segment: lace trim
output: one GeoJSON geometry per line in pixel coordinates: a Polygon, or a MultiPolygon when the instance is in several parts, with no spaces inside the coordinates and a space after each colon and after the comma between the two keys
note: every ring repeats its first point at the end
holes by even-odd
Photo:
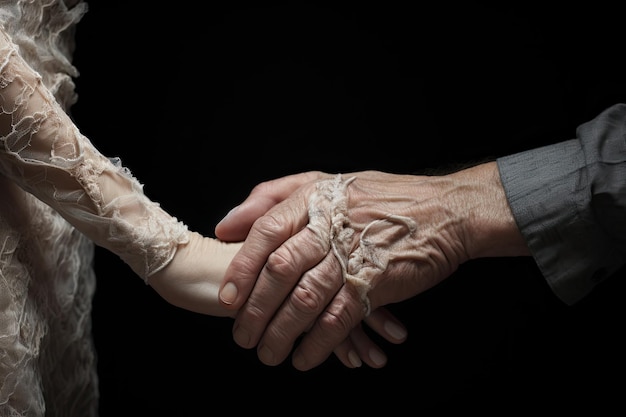
{"type": "Polygon", "coordinates": [[[172,258],[179,244],[188,242],[188,231],[186,226],[162,210],[158,204],[148,199],[143,192],[143,187],[119,161],[105,158],[78,129],[56,101],[51,92],[43,85],[41,76],[21,58],[15,45],[4,31],[0,29],[0,170],[20,186],[52,207],[73,225],[97,244],[117,254],[144,280],[165,266],[172,258]]]}

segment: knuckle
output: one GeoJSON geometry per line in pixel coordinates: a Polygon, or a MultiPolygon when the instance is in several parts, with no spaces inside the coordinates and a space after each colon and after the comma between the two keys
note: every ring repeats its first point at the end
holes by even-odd
{"type": "Polygon", "coordinates": [[[263,343],[272,348],[275,353],[282,353],[290,350],[296,337],[300,334],[292,335],[288,332],[287,327],[281,326],[268,326],[264,334],[263,339],[263,343]]]}
{"type": "Polygon", "coordinates": [[[316,265],[329,253],[329,248],[316,239],[311,239],[308,233],[314,233],[305,228],[302,234],[297,235],[285,242],[275,250],[269,254],[266,263],[266,267],[269,272],[277,277],[287,277],[300,276],[309,266],[316,265]]]}
{"type": "Polygon", "coordinates": [[[328,279],[328,276],[324,275],[316,277],[311,274],[304,279],[298,282],[292,293],[292,301],[294,308],[301,314],[319,314],[337,292],[341,284],[341,280],[328,279]]]}
{"type": "Polygon", "coordinates": [[[319,312],[325,304],[325,300],[323,295],[311,288],[308,288],[300,282],[294,289],[292,295],[292,303],[295,310],[299,313],[310,316],[319,312]]]}
{"type": "Polygon", "coordinates": [[[350,331],[354,326],[351,314],[342,314],[332,310],[327,310],[321,314],[318,320],[318,326],[323,333],[348,335],[350,331]]]}
{"type": "Polygon", "coordinates": [[[272,241],[279,237],[284,236],[288,236],[288,230],[283,226],[284,222],[281,222],[277,217],[267,214],[260,217],[255,221],[253,225],[253,229],[267,241],[272,241]]]}
{"type": "Polygon", "coordinates": [[[324,331],[340,333],[348,335],[351,330],[363,320],[364,316],[364,310],[361,302],[359,298],[354,296],[351,291],[346,291],[346,285],[341,289],[333,301],[319,318],[318,323],[321,329],[324,331]]]}
{"type": "Polygon", "coordinates": [[[330,240],[327,238],[323,239],[319,239],[318,233],[313,229],[309,227],[305,227],[302,231],[301,235],[299,237],[299,246],[298,244],[299,251],[304,253],[325,254],[329,252],[330,248],[330,240]]]}
{"type": "Polygon", "coordinates": [[[269,255],[265,266],[269,274],[276,280],[281,282],[285,280],[289,277],[292,277],[298,274],[298,267],[299,263],[293,261],[295,258],[291,250],[288,245],[283,245],[269,255]]]}
{"type": "Polygon", "coordinates": [[[261,305],[256,303],[255,298],[251,296],[243,307],[238,315],[238,322],[245,322],[250,327],[256,328],[260,326],[260,325],[264,326],[267,322],[267,316],[265,312],[265,308],[261,305]]]}
{"type": "Polygon", "coordinates": [[[276,180],[268,180],[260,182],[253,187],[251,194],[255,194],[268,195],[273,191],[273,185],[275,181],[276,180]]]}
{"type": "Polygon", "coordinates": [[[294,307],[299,313],[306,314],[314,313],[319,314],[341,287],[343,284],[343,278],[338,264],[333,255],[328,255],[327,258],[313,269],[304,274],[303,278],[298,282],[293,291],[292,303],[294,307]]]}
{"type": "Polygon", "coordinates": [[[255,271],[256,267],[255,259],[251,256],[244,252],[241,252],[235,256],[234,256],[230,263],[229,268],[234,271],[238,271],[236,275],[238,279],[244,278],[250,276],[249,280],[250,279],[257,279],[258,270],[255,271]]]}

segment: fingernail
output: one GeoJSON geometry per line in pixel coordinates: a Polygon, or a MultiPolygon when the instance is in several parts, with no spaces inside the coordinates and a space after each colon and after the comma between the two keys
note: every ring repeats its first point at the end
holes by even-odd
{"type": "Polygon", "coordinates": [[[274,363],[274,355],[272,350],[267,347],[267,346],[264,345],[259,348],[258,352],[258,356],[261,361],[265,364],[269,365],[273,365],[274,363]]]}
{"type": "Polygon", "coordinates": [[[249,333],[245,330],[239,327],[237,327],[237,328],[233,330],[233,338],[237,344],[243,347],[247,348],[250,341],[250,337],[249,333]]]}
{"type": "Polygon", "coordinates": [[[383,366],[386,362],[386,358],[382,353],[375,349],[370,349],[369,354],[370,359],[378,366],[383,366]]]}
{"type": "Polygon", "coordinates": [[[405,329],[395,323],[390,321],[386,321],[384,324],[384,328],[386,332],[394,338],[398,340],[402,340],[407,337],[407,333],[405,329]]]}
{"type": "Polygon", "coordinates": [[[220,224],[229,220],[229,219],[234,213],[238,208],[240,206],[236,206],[230,210],[218,223],[217,225],[219,226],[220,224]]]}
{"type": "Polygon", "coordinates": [[[302,354],[298,353],[294,353],[293,357],[292,358],[292,363],[295,368],[300,370],[302,369],[306,369],[306,360],[302,354]]]}
{"type": "Polygon", "coordinates": [[[221,301],[226,304],[230,305],[234,302],[236,298],[238,293],[237,288],[232,282],[227,282],[224,286],[220,292],[219,296],[221,301]]]}
{"type": "Polygon", "coordinates": [[[356,368],[360,367],[362,366],[362,362],[360,358],[357,353],[353,350],[350,350],[348,354],[348,359],[352,366],[356,368]]]}

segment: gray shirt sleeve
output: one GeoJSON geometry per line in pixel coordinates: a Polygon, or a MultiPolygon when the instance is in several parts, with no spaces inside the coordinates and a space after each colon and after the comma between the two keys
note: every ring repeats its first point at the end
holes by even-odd
{"type": "Polygon", "coordinates": [[[555,294],[567,304],[574,304],[591,292],[595,285],[609,276],[626,263],[626,104],[618,104],[609,108],[592,120],[578,127],[575,139],[515,154],[497,159],[501,178],[511,209],[518,225],[538,266],[555,294]]]}

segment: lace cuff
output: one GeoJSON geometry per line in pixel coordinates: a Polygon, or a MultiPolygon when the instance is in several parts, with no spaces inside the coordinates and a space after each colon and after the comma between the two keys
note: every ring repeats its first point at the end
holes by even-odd
{"type": "Polygon", "coordinates": [[[109,159],[102,155],[78,129],[42,82],[41,76],[24,61],[8,35],[0,27],[0,172],[59,212],[65,219],[97,244],[117,254],[144,280],[168,264],[180,244],[189,242],[187,227],[164,211],[159,205],[146,197],[142,186],[117,159],[109,159]]]}

